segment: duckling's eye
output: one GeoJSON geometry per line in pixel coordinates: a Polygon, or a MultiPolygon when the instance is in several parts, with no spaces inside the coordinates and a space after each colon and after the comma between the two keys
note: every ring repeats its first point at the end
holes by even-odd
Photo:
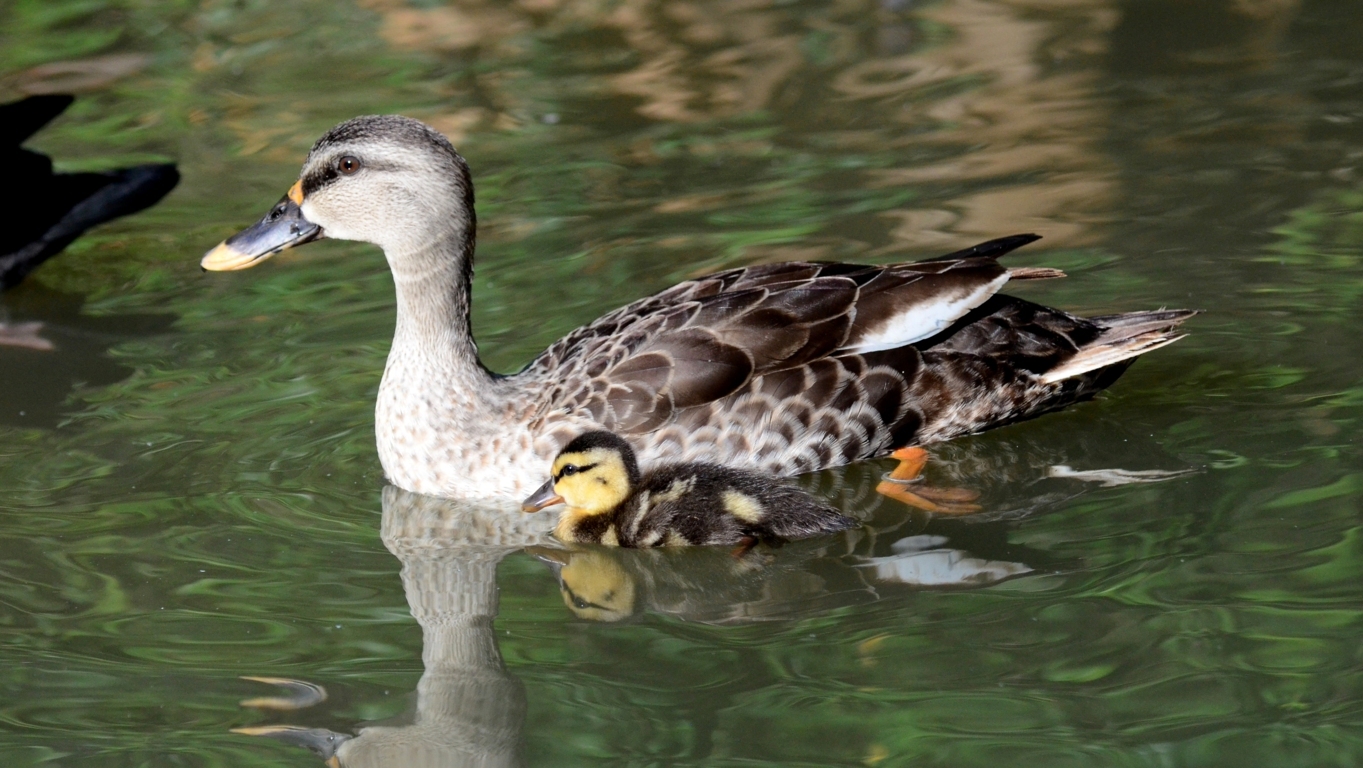
{"type": "Polygon", "coordinates": [[[576,465],[568,464],[563,467],[560,472],[560,476],[569,476],[574,475],[580,470],[576,465]]]}
{"type": "Polygon", "coordinates": [[[352,175],[360,169],[361,165],[360,161],[353,156],[343,156],[337,161],[336,166],[337,170],[346,175],[352,175]]]}

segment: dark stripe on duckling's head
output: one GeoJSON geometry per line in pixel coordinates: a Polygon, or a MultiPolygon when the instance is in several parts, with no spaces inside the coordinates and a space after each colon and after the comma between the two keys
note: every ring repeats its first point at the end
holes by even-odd
{"type": "Polygon", "coordinates": [[[598,430],[581,434],[565,446],[560,453],[561,456],[570,453],[588,453],[596,449],[603,449],[619,454],[626,469],[631,487],[636,486],[642,478],[634,450],[626,440],[615,433],[603,430],[598,430]]]}
{"type": "Polygon", "coordinates": [[[561,480],[565,477],[571,476],[580,472],[586,472],[590,471],[599,465],[595,463],[580,465],[570,463],[566,463],[556,467],[556,471],[554,477],[555,482],[561,480]]]}
{"type": "Polygon", "coordinates": [[[596,431],[587,433],[570,442],[556,457],[551,468],[553,491],[568,505],[570,513],[594,516],[612,512],[630,497],[641,478],[634,452],[623,439],[609,432],[596,431]]]}

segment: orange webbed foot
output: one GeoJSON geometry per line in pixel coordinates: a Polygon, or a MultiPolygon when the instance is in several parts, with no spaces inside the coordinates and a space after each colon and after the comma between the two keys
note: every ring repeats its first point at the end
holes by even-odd
{"type": "Polygon", "coordinates": [[[889,476],[892,481],[907,482],[915,480],[920,476],[928,460],[928,453],[925,449],[914,446],[906,446],[891,453],[890,458],[898,459],[899,463],[889,476]]]}
{"type": "Polygon", "coordinates": [[[755,536],[744,536],[740,541],[738,545],[730,554],[735,560],[741,560],[750,552],[755,548],[759,541],[755,536]]]}
{"type": "Polygon", "coordinates": [[[979,511],[981,507],[973,503],[979,498],[979,493],[968,489],[956,488],[938,488],[921,485],[913,485],[914,491],[909,491],[909,485],[919,480],[929,455],[925,449],[915,446],[906,446],[889,454],[900,462],[887,478],[879,483],[876,489],[878,493],[910,506],[927,511],[942,514],[967,514],[979,511]]]}

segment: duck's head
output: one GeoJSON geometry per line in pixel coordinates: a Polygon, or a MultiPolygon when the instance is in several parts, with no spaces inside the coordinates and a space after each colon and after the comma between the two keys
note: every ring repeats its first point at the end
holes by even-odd
{"type": "Polygon", "coordinates": [[[523,511],[533,512],[558,503],[565,503],[572,509],[588,515],[609,512],[625,501],[640,481],[641,477],[634,451],[624,439],[612,432],[594,431],[579,436],[562,449],[552,464],[552,478],[522,504],[523,511]]]}
{"type": "Polygon", "coordinates": [[[382,247],[395,268],[402,266],[403,255],[426,253],[443,238],[454,238],[456,246],[472,243],[474,228],[473,192],[467,164],[444,136],[415,119],[398,116],[369,116],[352,119],[332,128],[316,142],[306,159],[297,182],[259,222],[228,239],[208,253],[201,262],[204,270],[221,271],[252,267],[282,250],[323,237],[369,242],[382,247]]]}

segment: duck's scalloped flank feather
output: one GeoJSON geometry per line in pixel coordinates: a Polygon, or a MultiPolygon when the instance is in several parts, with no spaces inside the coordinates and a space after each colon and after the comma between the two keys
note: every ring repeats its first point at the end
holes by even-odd
{"type": "MultiPolygon", "coordinates": [[[[1107,326],[1126,322],[1123,315],[1089,320],[996,293],[1009,276],[994,257],[1037,238],[1022,234],[967,249],[963,258],[881,266],[794,262],[730,270],[683,283],[615,311],[561,339],[521,373],[527,382],[544,382],[546,406],[532,426],[560,445],[584,426],[612,429],[631,439],[645,465],[662,460],[705,461],[791,475],[884,454],[904,444],[933,442],[1032,417],[1086,398],[1110,384],[1129,361],[1114,355],[1110,366],[1077,372],[1067,381],[1047,380],[1044,375],[1103,339],[1107,326]]],[[[1166,336],[1189,312],[1137,313],[1166,336]]]]}

